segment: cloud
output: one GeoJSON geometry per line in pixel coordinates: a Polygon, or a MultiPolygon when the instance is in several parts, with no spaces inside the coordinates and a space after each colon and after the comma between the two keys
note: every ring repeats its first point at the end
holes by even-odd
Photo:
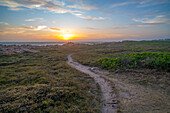
{"type": "Polygon", "coordinates": [[[111,6],[113,8],[123,6],[131,4],[137,3],[137,1],[130,1],[126,2],[116,3],[111,6]]]}
{"type": "Polygon", "coordinates": [[[26,32],[23,30],[23,29],[15,27],[4,27],[0,26],[0,30],[1,28],[0,34],[3,34],[1,35],[6,34],[18,34],[26,32]]]}
{"type": "Polygon", "coordinates": [[[48,30],[56,32],[61,32],[61,29],[57,28],[48,28],[48,30]]]}
{"type": "Polygon", "coordinates": [[[38,26],[33,29],[35,30],[41,30],[47,28],[47,26],[38,26]]]}
{"type": "Polygon", "coordinates": [[[73,32],[69,30],[65,30],[58,28],[50,28],[44,25],[40,25],[38,26],[28,26],[14,27],[6,27],[0,26],[0,30],[2,30],[0,32],[4,34],[8,34],[19,33],[28,33],[26,34],[31,33],[36,33],[38,31],[45,31],[49,33],[48,31],[56,32],[63,33],[68,33],[73,32]]]}
{"type": "Polygon", "coordinates": [[[143,24],[128,24],[126,25],[113,27],[114,30],[127,29],[134,27],[147,27],[155,25],[156,24],[145,24],[141,23],[143,24]]]}
{"type": "Polygon", "coordinates": [[[143,0],[142,3],[141,1],[137,7],[145,7],[157,5],[170,3],[170,1],[168,0],[143,0]]]}
{"type": "Polygon", "coordinates": [[[126,29],[140,27],[149,27],[162,24],[163,23],[143,23],[139,22],[141,23],[135,23],[129,24],[118,26],[113,27],[114,30],[126,29]]]}
{"type": "Polygon", "coordinates": [[[0,20],[0,24],[5,25],[9,25],[9,24],[5,22],[1,22],[0,20]]]}
{"type": "Polygon", "coordinates": [[[0,3],[1,6],[5,6],[9,7],[9,10],[22,10],[23,8],[36,9],[44,9],[57,13],[69,13],[73,12],[71,10],[67,10],[67,9],[61,7],[65,5],[63,2],[57,1],[41,0],[1,0],[0,3]]]}
{"type": "Polygon", "coordinates": [[[24,21],[35,21],[35,19],[27,19],[24,21]]]}
{"type": "Polygon", "coordinates": [[[0,31],[1,34],[21,34],[25,32],[26,31],[0,31]]]}
{"type": "Polygon", "coordinates": [[[99,21],[106,20],[106,18],[104,17],[96,17],[88,16],[84,16],[81,14],[72,14],[82,19],[92,21],[99,21]]]}
{"type": "MultiPolygon", "coordinates": [[[[9,7],[9,10],[15,10],[15,11],[19,10],[23,10],[24,8],[33,9],[40,9],[50,11],[56,13],[69,13],[83,19],[88,20],[95,20],[93,21],[98,20],[96,21],[101,20],[105,20],[105,18],[101,17],[98,18],[89,16],[86,17],[82,16],[82,11],[74,10],[73,11],[73,7],[75,9],[81,9],[88,10],[97,9],[97,7],[90,5],[69,5],[65,6],[65,3],[57,0],[56,1],[52,0],[1,0],[0,3],[1,6],[5,6],[9,7]],[[70,8],[72,9],[67,9],[70,8]]],[[[34,21],[39,19],[27,19],[24,21],[34,21]]]]}
{"type": "Polygon", "coordinates": [[[76,14],[72,14],[78,17],[82,15],[83,14],[77,13],[76,14]]]}
{"type": "Polygon", "coordinates": [[[32,19],[27,19],[24,21],[30,21],[28,22],[40,20],[45,20],[42,18],[34,18],[32,19]]]}
{"type": "Polygon", "coordinates": [[[94,17],[88,16],[86,17],[80,17],[83,19],[93,21],[97,21],[106,20],[106,18],[102,17],[94,17]]]}
{"type": "Polygon", "coordinates": [[[84,29],[93,30],[97,30],[97,28],[89,27],[83,27],[84,29]]]}
{"type": "Polygon", "coordinates": [[[19,8],[15,7],[14,8],[12,7],[8,9],[14,11],[25,10],[23,8],[19,8]]]}
{"type": "Polygon", "coordinates": [[[137,18],[132,19],[133,21],[146,24],[156,24],[154,25],[159,24],[170,24],[170,19],[166,18],[164,18],[164,15],[158,15],[160,16],[156,16],[155,18],[147,18],[135,19],[137,18]]]}
{"type": "Polygon", "coordinates": [[[73,15],[77,17],[85,20],[94,21],[100,21],[108,19],[109,18],[102,17],[98,17],[88,16],[84,16],[81,12],[79,13],[72,13],[73,15]]]}
{"type": "Polygon", "coordinates": [[[3,34],[16,34],[27,33],[31,33],[32,31],[36,31],[47,30],[47,26],[43,25],[38,25],[40,26],[28,26],[14,27],[0,27],[1,31],[0,32],[3,34]]]}
{"type": "Polygon", "coordinates": [[[32,27],[34,26],[24,26],[19,29],[29,30],[36,31],[42,30],[48,27],[44,25],[39,25],[41,26],[32,27]]]}
{"type": "Polygon", "coordinates": [[[91,5],[67,5],[68,8],[80,9],[87,10],[94,10],[99,9],[95,6],[91,5]]]}
{"type": "Polygon", "coordinates": [[[49,31],[61,33],[71,33],[72,31],[73,30],[68,30],[57,28],[48,28],[49,31]]]}
{"type": "Polygon", "coordinates": [[[135,26],[138,27],[149,27],[157,25],[160,25],[156,23],[148,23],[146,24],[139,24],[135,26]]]}
{"type": "Polygon", "coordinates": [[[42,30],[47,28],[48,27],[44,25],[41,25],[37,26],[28,26],[14,27],[4,27],[1,29],[14,31],[16,30],[17,31],[23,30],[21,31],[37,31],[42,30]]]}
{"type": "Polygon", "coordinates": [[[129,0],[131,1],[121,2],[115,3],[112,5],[111,6],[112,8],[119,7],[132,4],[138,4],[137,8],[138,7],[146,7],[156,5],[165,4],[170,3],[170,1],[168,0],[129,0]]]}

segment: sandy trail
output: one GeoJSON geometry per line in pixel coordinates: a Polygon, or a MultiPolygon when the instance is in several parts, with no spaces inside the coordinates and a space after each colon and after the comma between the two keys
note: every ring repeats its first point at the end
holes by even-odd
{"type": "Polygon", "coordinates": [[[69,54],[68,57],[68,59],[67,63],[74,68],[84,73],[89,75],[94,78],[94,79],[96,82],[97,83],[100,85],[101,90],[103,94],[103,108],[102,112],[105,113],[116,113],[117,111],[117,106],[118,108],[117,103],[116,96],[113,91],[112,86],[111,87],[110,82],[107,81],[103,78],[102,78],[100,74],[97,74],[91,71],[90,68],[90,67],[82,65],[77,62],[73,61],[71,55],[73,54],[69,54]]]}
{"type": "Polygon", "coordinates": [[[119,100],[119,110],[123,113],[170,113],[170,96],[165,93],[164,91],[156,89],[152,89],[151,87],[144,86],[137,83],[131,81],[131,79],[128,79],[127,74],[129,73],[124,74],[120,73],[121,74],[116,73],[112,73],[105,70],[102,70],[98,68],[93,68],[93,72],[100,75],[100,76],[106,80],[110,81],[114,87],[114,90],[115,88],[117,94],[117,98],[115,99],[119,100]]]}

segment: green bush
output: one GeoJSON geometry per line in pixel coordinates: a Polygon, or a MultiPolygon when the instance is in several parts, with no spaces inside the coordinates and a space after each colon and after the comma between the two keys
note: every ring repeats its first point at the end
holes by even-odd
{"type": "Polygon", "coordinates": [[[143,53],[135,53],[123,55],[119,57],[113,58],[103,58],[96,60],[98,61],[92,62],[95,64],[99,66],[101,66],[101,68],[106,69],[112,69],[114,70],[118,69],[137,68],[146,67],[148,68],[157,69],[170,70],[170,53],[165,53],[167,52],[161,53],[149,52],[145,52],[143,53]]]}

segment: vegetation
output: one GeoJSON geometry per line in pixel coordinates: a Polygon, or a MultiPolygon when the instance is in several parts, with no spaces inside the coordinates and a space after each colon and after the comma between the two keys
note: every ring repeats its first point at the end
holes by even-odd
{"type": "MultiPolygon", "coordinates": [[[[0,112],[69,112],[89,112],[93,113],[100,112],[100,101],[101,93],[99,87],[90,76],[80,72],[67,65],[67,55],[70,53],[76,53],[73,55],[73,59],[85,65],[98,66],[105,69],[112,70],[111,74],[106,75],[114,78],[115,76],[124,80],[128,80],[134,83],[138,83],[141,85],[150,85],[158,89],[162,89],[168,92],[169,90],[169,82],[170,78],[169,74],[170,66],[170,47],[169,42],[165,41],[126,41],[122,42],[105,43],[94,45],[83,45],[77,44],[67,45],[60,47],[55,46],[47,47],[38,47],[32,48],[41,52],[37,53],[26,53],[6,55],[0,55],[0,112]]],[[[160,100],[155,100],[159,104],[160,100]]],[[[133,106],[133,103],[130,105],[133,106]]]]}
{"type": "Polygon", "coordinates": [[[140,45],[170,45],[170,40],[166,39],[168,40],[161,40],[147,41],[129,41],[127,40],[128,41],[123,41],[123,43],[135,44],[140,45]]]}
{"type": "Polygon", "coordinates": [[[131,82],[144,85],[148,85],[157,89],[161,88],[162,91],[162,88],[165,92],[169,92],[170,76],[169,77],[170,66],[169,62],[170,56],[169,57],[170,51],[170,44],[169,40],[163,40],[159,41],[132,41],[114,42],[99,44],[88,46],[80,47],[78,51],[74,54],[73,59],[81,63],[81,64],[93,66],[98,66],[102,68],[110,70],[110,77],[114,77],[115,75],[119,75],[118,78],[125,78],[130,82],[131,82]]]}
{"type": "Polygon", "coordinates": [[[41,52],[37,53],[27,53],[8,55],[0,55],[1,62],[0,69],[0,112],[61,112],[100,112],[100,92],[96,85],[94,81],[91,77],[80,72],[72,68],[66,64],[67,57],[67,53],[62,52],[62,48],[50,47],[51,48],[45,47],[36,48],[41,52]]]}
{"type": "Polygon", "coordinates": [[[136,68],[140,68],[142,67],[154,69],[154,68],[157,69],[170,70],[170,53],[165,53],[167,52],[161,53],[149,52],[146,52],[142,53],[134,53],[123,55],[119,57],[113,58],[101,58],[98,60],[92,63],[99,65],[103,69],[110,69],[114,70],[119,69],[136,68]]]}

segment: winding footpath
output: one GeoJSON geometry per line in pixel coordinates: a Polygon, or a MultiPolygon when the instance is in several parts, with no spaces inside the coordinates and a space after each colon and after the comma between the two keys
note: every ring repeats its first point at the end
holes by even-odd
{"type": "Polygon", "coordinates": [[[91,67],[85,66],[77,62],[73,61],[72,56],[71,58],[72,54],[70,54],[68,55],[68,59],[67,63],[74,68],[84,73],[90,75],[93,79],[94,77],[95,82],[99,84],[100,87],[103,94],[103,101],[102,105],[103,105],[102,113],[117,113],[117,106],[118,108],[117,103],[116,96],[113,91],[112,86],[111,87],[110,82],[106,81],[105,79],[101,77],[102,75],[97,74],[91,71],[91,69],[90,71],[91,67]]]}

